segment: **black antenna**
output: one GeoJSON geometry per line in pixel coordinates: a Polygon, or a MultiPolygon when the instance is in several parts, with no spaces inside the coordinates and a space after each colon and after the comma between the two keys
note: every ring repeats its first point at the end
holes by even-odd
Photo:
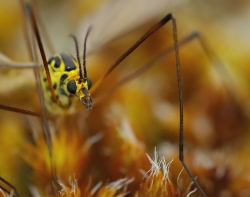
{"type": "Polygon", "coordinates": [[[80,74],[79,83],[80,83],[84,81],[85,82],[87,81],[87,77],[86,60],[86,45],[88,36],[92,28],[91,26],[90,26],[87,31],[84,42],[83,60],[83,64],[82,65],[80,61],[79,50],[78,43],[76,37],[74,35],[70,35],[70,37],[72,37],[75,43],[76,49],[77,60],[79,65],[79,76],[80,74]]]}
{"type": "Polygon", "coordinates": [[[79,65],[79,70],[80,74],[79,72],[80,77],[79,82],[80,84],[84,79],[84,77],[82,73],[82,69],[80,68],[82,68],[79,55],[79,49],[77,40],[75,36],[71,34],[70,37],[72,37],[75,43],[76,51],[77,60],[79,65]]]}
{"type": "Polygon", "coordinates": [[[84,46],[83,57],[83,66],[84,67],[79,70],[83,70],[82,69],[84,70],[84,75],[83,78],[85,82],[87,80],[87,76],[86,61],[86,47],[87,39],[92,28],[91,26],[90,26],[87,31],[84,42],[84,46]]]}

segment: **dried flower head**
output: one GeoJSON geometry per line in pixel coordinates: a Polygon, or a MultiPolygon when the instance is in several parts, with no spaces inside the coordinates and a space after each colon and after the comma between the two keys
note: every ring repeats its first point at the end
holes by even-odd
{"type": "MultiPolygon", "coordinates": [[[[179,183],[179,178],[178,176],[177,183],[177,187],[175,187],[171,180],[170,173],[170,167],[173,160],[173,159],[168,163],[167,164],[164,157],[160,158],[159,157],[157,152],[155,148],[154,157],[154,159],[152,159],[147,155],[149,160],[151,164],[151,168],[150,169],[145,176],[143,181],[140,185],[139,189],[135,195],[137,197],[152,196],[152,197],[156,196],[163,197],[179,197],[186,196],[194,192],[196,190],[194,190],[190,192],[188,191],[182,192],[180,187],[179,186],[178,181],[179,183]]],[[[188,190],[190,189],[189,187],[188,190]]]]}

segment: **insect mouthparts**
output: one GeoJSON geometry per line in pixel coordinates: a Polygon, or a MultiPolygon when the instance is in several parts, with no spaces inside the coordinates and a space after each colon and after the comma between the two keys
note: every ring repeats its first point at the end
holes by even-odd
{"type": "Polygon", "coordinates": [[[83,97],[82,96],[81,101],[85,108],[87,110],[91,109],[93,105],[93,101],[91,96],[89,95],[83,97]]]}

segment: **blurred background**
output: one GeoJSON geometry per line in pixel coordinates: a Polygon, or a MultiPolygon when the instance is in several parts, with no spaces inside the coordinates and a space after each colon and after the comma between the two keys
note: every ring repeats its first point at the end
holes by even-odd
{"type": "MultiPolygon", "coordinates": [[[[148,0],[124,1],[57,1],[41,1],[36,1],[38,11],[52,41],[48,41],[42,36],[47,58],[54,54],[45,43],[52,43],[55,53],[70,53],[75,57],[75,47],[68,35],[73,33],[77,36],[81,53],[86,30],[90,24],[93,28],[87,44],[87,64],[88,74],[94,84],[122,54],[156,23],[171,11],[176,16],[179,41],[195,32],[199,32],[206,42],[210,53],[205,51],[197,38],[180,47],[180,57],[183,87],[184,109],[184,157],[189,168],[208,196],[250,196],[250,182],[249,113],[248,66],[250,62],[249,51],[250,20],[249,1],[220,0],[201,1],[191,0],[181,1],[159,0],[152,2],[148,0]]],[[[140,195],[140,185],[143,181],[143,171],[147,172],[151,166],[146,153],[152,157],[155,147],[160,156],[164,156],[168,162],[174,159],[170,167],[170,176],[175,188],[180,187],[183,196],[191,180],[185,171],[181,175],[182,185],[177,185],[177,177],[183,167],[178,159],[179,113],[178,93],[174,51],[142,74],[106,95],[107,90],[140,67],[152,60],[157,60],[158,55],[173,45],[171,22],[153,35],[128,57],[109,75],[92,95],[94,102],[93,109],[87,112],[81,104],[78,111],[72,115],[59,114],[49,121],[53,139],[54,161],[59,179],[67,185],[69,176],[77,178],[82,195],[100,182],[104,185],[125,177],[135,179],[128,186],[129,196],[140,195]]],[[[21,196],[35,196],[35,190],[42,196],[52,196],[50,159],[43,139],[40,119],[0,110],[0,151],[0,176],[15,185],[21,196]]],[[[0,1],[0,52],[17,62],[30,62],[26,46],[23,27],[24,22],[20,1],[0,1]]],[[[40,112],[36,90],[33,71],[28,69],[8,69],[1,67],[0,88],[0,104],[40,112]]],[[[198,191],[190,196],[201,196],[198,191]]]]}

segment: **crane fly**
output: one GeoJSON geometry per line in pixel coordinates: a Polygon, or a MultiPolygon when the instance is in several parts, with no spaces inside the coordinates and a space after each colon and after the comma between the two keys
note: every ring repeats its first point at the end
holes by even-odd
{"type": "MultiPolygon", "coordinates": [[[[193,39],[199,37],[199,33],[195,33],[187,37],[179,42],[177,36],[177,26],[175,17],[172,13],[168,14],[157,23],[115,61],[98,81],[92,85],[92,83],[87,71],[88,65],[86,59],[86,55],[88,36],[91,35],[91,29],[96,27],[90,26],[85,36],[82,59],[79,53],[79,44],[75,36],[71,35],[75,45],[76,51],[76,57],[65,53],[56,54],[49,58],[47,58],[43,45],[38,25],[37,24],[37,17],[33,10],[32,4],[26,3],[24,5],[24,9],[30,23],[34,38],[39,49],[39,52],[43,62],[44,69],[41,73],[40,81],[43,94],[42,103],[45,101],[48,110],[50,114],[75,113],[74,107],[76,102],[81,102],[87,111],[95,107],[95,98],[92,98],[91,93],[101,86],[103,81],[112,73],[114,69],[138,47],[153,34],[165,25],[170,23],[172,24],[173,38],[174,46],[158,57],[157,61],[171,51],[175,52],[176,69],[178,82],[178,96],[180,112],[179,147],[179,158],[182,164],[202,196],[206,196],[195,177],[194,177],[184,161],[183,148],[183,141],[184,139],[183,134],[184,130],[183,125],[183,99],[180,61],[179,52],[179,46],[180,46],[193,39]]],[[[6,110],[28,115],[43,117],[45,122],[49,115],[45,112],[38,113],[30,111],[3,105],[1,103],[0,108],[6,110]]],[[[155,63],[152,61],[142,67],[129,76],[123,79],[117,87],[115,86],[107,90],[107,92],[112,91],[122,84],[135,78],[145,71],[155,63]]],[[[45,138],[50,142],[49,134],[45,134],[45,138]]],[[[51,141],[48,145],[49,149],[52,149],[51,141]]],[[[39,65],[34,57],[34,64],[39,65]]],[[[40,65],[37,69],[40,71],[40,65]]]]}

